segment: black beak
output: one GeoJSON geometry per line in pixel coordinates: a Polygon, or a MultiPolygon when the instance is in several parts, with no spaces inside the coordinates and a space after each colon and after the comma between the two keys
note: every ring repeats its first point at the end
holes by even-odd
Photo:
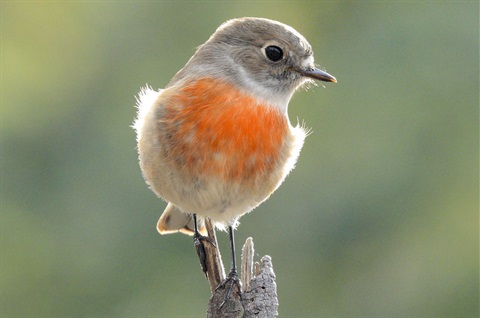
{"type": "Polygon", "coordinates": [[[314,69],[302,70],[298,70],[300,74],[304,75],[303,76],[322,81],[327,82],[331,82],[336,83],[337,81],[335,77],[326,72],[316,68],[312,68],[314,69]]]}

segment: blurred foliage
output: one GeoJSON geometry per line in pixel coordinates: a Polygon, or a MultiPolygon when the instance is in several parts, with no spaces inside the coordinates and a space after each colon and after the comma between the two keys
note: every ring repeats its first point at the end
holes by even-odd
{"type": "MultiPolygon", "coordinates": [[[[239,247],[248,235],[253,237],[258,255],[271,254],[278,279],[281,317],[361,316],[366,317],[479,317],[479,278],[478,211],[479,1],[127,1],[1,1],[1,317],[133,316],[180,317],[203,317],[209,296],[209,287],[200,270],[190,238],[182,235],[158,236],[155,230],[156,221],[165,205],[144,184],[137,163],[134,131],[129,127],[135,114],[135,95],[145,83],[161,88],[224,20],[242,16],[260,16],[275,19],[293,26],[309,40],[316,53],[316,61],[339,79],[338,84],[315,87],[298,93],[290,104],[290,117],[304,122],[314,130],[306,142],[296,169],[279,190],[253,213],[244,217],[237,233],[239,247]]],[[[228,257],[226,235],[219,233],[223,255],[228,257]]]]}

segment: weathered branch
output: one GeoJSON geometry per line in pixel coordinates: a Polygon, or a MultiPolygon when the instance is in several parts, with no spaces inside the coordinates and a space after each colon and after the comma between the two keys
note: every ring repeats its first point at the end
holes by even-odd
{"type": "Polygon", "coordinates": [[[213,224],[211,220],[207,218],[205,221],[205,225],[207,230],[208,236],[213,243],[214,241],[215,247],[211,244],[207,243],[204,244],[203,243],[206,255],[207,275],[209,282],[212,294],[214,294],[216,288],[225,278],[225,272],[219,249],[215,231],[213,224]]]}
{"type": "Polygon", "coordinates": [[[254,249],[252,237],[247,239],[242,249],[241,272],[241,280],[243,288],[243,292],[238,289],[235,283],[228,298],[227,293],[229,283],[225,286],[219,285],[225,278],[224,266],[221,260],[220,254],[214,228],[212,222],[207,219],[206,226],[209,238],[214,242],[217,248],[208,243],[204,244],[207,257],[207,274],[212,292],[212,296],[209,301],[207,313],[207,318],[272,318],[278,316],[278,302],[276,288],[275,276],[270,256],[264,256],[261,260],[261,264],[255,262],[255,272],[253,263],[254,249]]]}
{"type": "Polygon", "coordinates": [[[245,291],[242,295],[242,302],[244,309],[244,317],[247,318],[253,317],[262,318],[278,317],[278,308],[277,287],[275,281],[276,277],[273,271],[273,265],[270,256],[266,255],[261,258],[261,264],[255,263],[257,271],[255,277],[252,278],[250,282],[250,288],[245,291]]]}
{"type": "Polygon", "coordinates": [[[254,249],[253,240],[250,236],[246,241],[242,249],[241,264],[241,279],[242,285],[244,290],[249,290],[250,286],[250,282],[254,276],[253,274],[254,256],[254,249]]]}

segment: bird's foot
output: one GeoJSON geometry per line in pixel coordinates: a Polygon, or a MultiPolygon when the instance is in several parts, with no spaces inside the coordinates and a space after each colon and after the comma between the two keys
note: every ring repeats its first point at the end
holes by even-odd
{"type": "Polygon", "coordinates": [[[213,245],[216,249],[216,247],[215,243],[207,236],[203,236],[198,232],[196,232],[193,237],[194,241],[194,245],[199,259],[202,270],[204,273],[206,277],[207,275],[207,265],[205,248],[203,244],[206,242],[213,245]]]}
{"type": "Polygon", "coordinates": [[[224,299],[220,306],[221,309],[229,299],[231,295],[234,286],[236,286],[237,290],[237,294],[241,297],[242,290],[240,280],[237,273],[236,269],[232,269],[225,280],[218,285],[215,290],[216,291],[220,289],[222,289],[227,288],[224,299]]]}

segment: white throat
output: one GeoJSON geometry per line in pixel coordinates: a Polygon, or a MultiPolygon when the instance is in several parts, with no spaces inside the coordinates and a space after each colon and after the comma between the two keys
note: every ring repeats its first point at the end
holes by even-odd
{"type": "Polygon", "coordinates": [[[238,73],[239,79],[246,92],[255,97],[264,100],[268,104],[278,109],[282,114],[287,115],[288,104],[294,92],[279,92],[259,84],[249,76],[247,72],[240,66],[238,69],[238,73]]]}

